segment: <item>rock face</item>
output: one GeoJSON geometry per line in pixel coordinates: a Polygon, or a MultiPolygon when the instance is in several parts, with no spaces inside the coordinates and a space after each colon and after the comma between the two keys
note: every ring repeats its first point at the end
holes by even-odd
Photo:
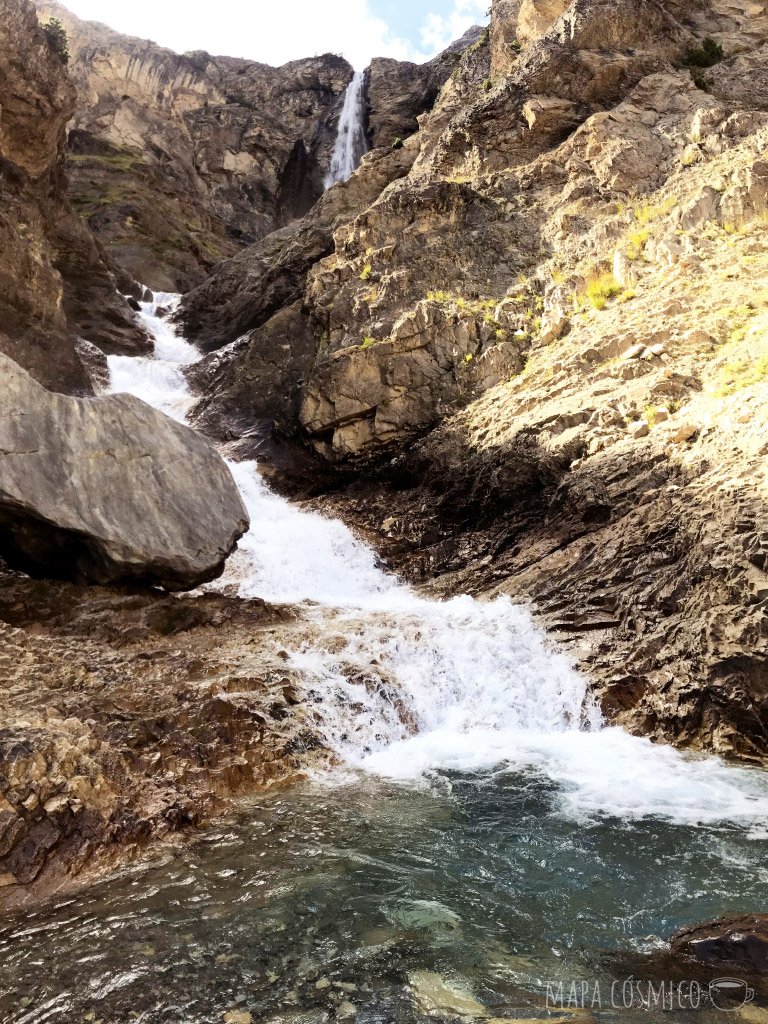
{"type": "Polygon", "coordinates": [[[468,31],[462,39],[431,61],[421,65],[384,58],[374,58],[367,71],[368,129],[372,147],[387,148],[405,139],[419,129],[418,118],[433,107],[445,83],[459,65],[463,51],[476,43],[483,32],[477,27],[468,31]]]}
{"type": "Polygon", "coordinates": [[[138,352],[149,347],[149,341],[134,322],[131,311],[117,293],[115,280],[85,225],[70,208],[65,197],[66,183],[62,168],[65,126],[73,111],[75,95],[64,66],[37,25],[34,11],[27,0],[6,0],[0,22],[0,234],[0,347],[47,385],[67,391],[89,393],[90,378],[74,347],[78,333],[113,350],[138,352]]]}
{"type": "Polygon", "coordinates": [[[182,328],[187,335],[199,339],[202,348],[221,349],[188,370],[189,381],[202,397],[190,415],[196,426],[218,441],[232,441],[257,429],[269,435],[274,424],[282,435],[295,435],[299,429],[299,412],[304,382],[309,378],[317,357],[317,340],[301,301],[309,269],[333,248],[333,228],[369,205],[391,181],[408,173],[416,153],[412,146],[394,150],[376,150],[366,156],[358,173],[347,183],[330,189],[306,218],[268,237],[258,246],[223,264],[211,279],[184,299],[181,312],[182,328]]]}
{"type": "Polygon", "coordinates": [[[202,438],[131,396],[124,395],[82,400],[48,392],[7,357],[2,356],[3,402],[0,412],[0,523],[3,527],[0,553],[6,562],[31,573],[98,582],[132,581],[178,589],[191,588],[216,577],[248,525],[248,517],[227,466],[202,438]]]}
{"type": "Polygon", "coordinates": [[[338,349],[315,370],[305,391],[300,411],[301,424],[319,452],[330,462],[368,461],[401,448],[405,439],[417,436],[435,425],[452,405],[520,371],[525,363],[524,354],[516,343],[497,343],[498,328],[485,323],[481,328],[474,316],[465,317],[460,307],[427,300],[397,320],[385,340],[370,339],[359,346],[338,349]]]}
{"type": "Polygon", "coordinates": [[[57,4],[39,3],[40,15],[59,17],[67,31],[78,98],[67,162],[75,204],[115,262],[142,283],[159,290],[184,291],[200,282],[216,263],[305,212],[320,195],[335,136],[334,116],[353,71],[344,59],[330,55],[292,62],[280,68],[200,52],[181,56],[147,41],[121,35],[100,24],[81,21],[57,4]]]}

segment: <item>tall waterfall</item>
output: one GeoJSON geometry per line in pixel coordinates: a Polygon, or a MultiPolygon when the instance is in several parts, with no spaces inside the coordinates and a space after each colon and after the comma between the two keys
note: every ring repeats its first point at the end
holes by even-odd
{"type": "Polygon", "coordinates": [[[329,188],[337,182],[348,180],[357,168],[363,156],[369,148],[365,127],[365,72],[355,72],[352,80],[347,88],[338,126],[338,131],[329,171],[325,179],[325,187],[329,188]]]}
{"type": "MultiPolygon", "coordinates": [[[[253,461],[230,465],[251,517],[251,526],[216,587],[236,588],[243,597],[299,606],[306,628],[294,649],[286,651],[287,663],[306,685],[315,729],[343,762],[357,770],[413,782],[444,772],[511,770],[548,779],[561,790],[562,810],[576,817],[604,814],[627,818],[659,816],[682,822],[768,821],[768,782],[763,775],[727,765],[715,758],[691,758],[605,725],[588,696],[585,678],[549,642],[528,611],[504,596],[484,603],[463,595],[444,602],[426,599],[380,568],[373,552],[341,522],[302,510],[269,490],[253,461]]],[[[143,304],[142,321],[155,340],[155,357],[109,357],[113,390],[134,394],[183,422],[193,402],[182,369],[201,355],[158,315],[158,306],[174,307],[177,296],[156,295],[154,303],[143,304]]]]}

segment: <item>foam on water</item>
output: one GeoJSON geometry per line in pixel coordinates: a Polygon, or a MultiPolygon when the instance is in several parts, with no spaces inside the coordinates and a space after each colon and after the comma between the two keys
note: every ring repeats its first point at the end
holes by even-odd
{"type": "MultiPolygon", "coordinates": [[[[289,665],[302,676],[312,697],[316,728],[348,767],[410,784],[450,784],[451,773],[478,773],[480,779],[503,772],[547,780],[557,788],[560,812],[578,820],[604,814],[624,819],[655,817],[685,824],[737,823],[759,829],[768,821],[768,775],[760,770],[732,767],[713,757],[693,757],[604,726],[588,695],[585,679],[549,642],[528,611],[505,598],[483,603],[465,596],[443,602],[426,600],[380,568],[374,553],[341,522],[299,509],[269,490],[253,462],[230,465],[251,517],[251,526],[218,586],[237,586],[241,596],[304,605],[309,640],[289,654],[289,665]]],[[[142,309],[142,320],[156,340],[155,358],[110,357],[114,391],[127,391],[183,421],[192,401],[182,370],[200,354],[156,314],[158,306],[173,306],[178,297],[160,294],[142,309]]]]}
{"type": "Polygon", "coordinates": [[[141,303],[140,320],[154,341],[154,355],[145,357],[117,356],[108,357],[112,391],[132,394],[183,423],[193,401],[181,368],[200,359],[200,352],[185,340],[179,337],[169,322],[158,315],[158,310],[165,309],[172,312],[178,304],[180,295],[167,293],[156,293],[152,302],[141,303]]]}

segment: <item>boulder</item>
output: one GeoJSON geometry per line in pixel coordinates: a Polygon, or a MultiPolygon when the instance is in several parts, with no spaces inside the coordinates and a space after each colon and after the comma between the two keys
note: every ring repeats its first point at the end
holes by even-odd
{"type": "Polygon", "coordinates": [[[713,921],[688,927],[676,933],[671,940],[671,950],[673,955],[726,972],[735,971],[746,971],[763,975],[768,974],[768,915],[754,914],[730,918],[723,918],[713,921]]]}
{"type": "Polygon", "coordinates": [[[118,395],[95,399],[80,399],[48,392],[10,358],[0,355],[0,372],[5,386],[0,412],[0,555],[8,564],[31,574],[100,583],[127,581],[187,590],[219,576],[228,556],[248,526],[248,515],[226,464],[203,438],[132,396],[118,395]]]}

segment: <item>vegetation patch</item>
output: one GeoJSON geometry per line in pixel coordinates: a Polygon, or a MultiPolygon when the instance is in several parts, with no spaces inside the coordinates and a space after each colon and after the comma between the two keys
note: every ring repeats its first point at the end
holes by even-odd
{"type": "Polygon", "coordinates": [[[41,23],[41,27],[50,48],[58,58],[62,64],[67,65],[70,59],[70,54],[67,35],[63,25],[58,18],[52,18],[41,23]]]}
{"type": "Polygon", "coordinates": [[[707,69],[716,65],[724,60],[725,54],[722,46],[710,37],[705,37],[698,47],[688,48],[682,62],[682,66],[691,69],[707,69]]]}
{"type": "Polygon", "coordinates": [[[675,208],[677,201],[672,195],[665,200],[656,204],[652,203],[643,203],[633,208],[633,215],[636,223],[643,226],[650,224],[660,219],[668,214],[675,208]]]}
{"type": "Polygon", "coordinates": [[[469,299],[444,290],[435,290],[427,293],[426,300],[440,304],[453,307],[459,311],[475,317],[484,319],[487,323],[494,322],[494,312],[498,303],[497,299],[491,298],[469,299]]]}
{"type": "Polygon", "coordinates": [[[763,351],[760,355],[745,354],[739,357],[728,361],[720,369],[716,391],[717,397],[725,397],[752,386],[768,381],[768,347],[763,344],[763,351]]]}
{"type": "Polygon", "coordinates": [[[595,270],[588,276],[585,292],[586,297],[594,308],[599,311],[605,309],[610,300],[617,297],[622,293],[623,289],[614,276],[613,272],[609,270],[595,270]]]}
{"type": "Polygon", "coordinates": [[[627,258],[631,261],[637,261],[643,256],[645,249],[650,237],[650,229],[646,226],[630,233],[627,238],[626,251],[627,258]]]}

